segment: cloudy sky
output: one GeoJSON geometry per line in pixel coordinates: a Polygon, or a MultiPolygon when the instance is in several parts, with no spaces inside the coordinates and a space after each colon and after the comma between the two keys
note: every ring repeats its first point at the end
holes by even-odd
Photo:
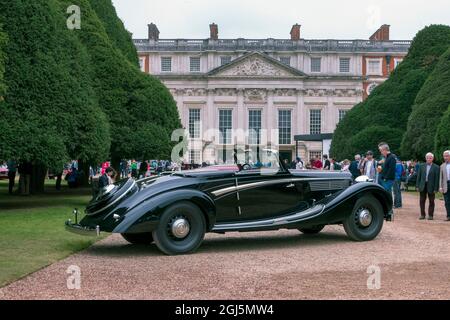
{"type": "Polygon", "coordinates": [[[219,38],[289,38],[290,27],[297,22],[302,25],[302,37],[309,39],[366,39],[383,23],[391,24],[391,38],[399,40],[412,39],[418,30],[429,24],[441,23],[450,25],[450,0],[307,0],[278,0],[274,1],[252,0],[113,0],[119,15],[129,31],[133,33],[135,38],[147,38],[147,24],[151,22],[156,23],[161,33],[160,38],[207,38],[209,34],[209,23],[214,22],[219,25],[219,38]]]}

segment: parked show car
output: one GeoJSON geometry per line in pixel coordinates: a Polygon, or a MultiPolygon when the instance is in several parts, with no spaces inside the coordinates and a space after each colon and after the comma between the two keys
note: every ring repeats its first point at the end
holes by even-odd
{"type": "Polygon", "coordinates": [[[211,168],[188,171],[180,171],[169,176],[153,177],[136,181],[132,179],[123,180],[102,190],[87,206],[84,217],[78,224],[78,213],[75,209],[75,222],[70,220],[66,222],[66,230],[85,235],[97,235],[101,232],[118,233],[132,244],[149,244],[154,242],[159,249],[166,254],[173,255],[193,252],[200,246],[207,232],[219,233],[287,229],[296,229],[305,234],[317,234],[327,225],[342,224],[348,236],[355,241],[367,241],[373,239],[381,232],[384,220],[392,220],[392,196],[378,185],[360,178],[361,182],[353,183],[350,173],[322,171],[288,170],[274,151],[266,150],[267,161],[263,161],[256,168],[251,165],[211,168]]]}

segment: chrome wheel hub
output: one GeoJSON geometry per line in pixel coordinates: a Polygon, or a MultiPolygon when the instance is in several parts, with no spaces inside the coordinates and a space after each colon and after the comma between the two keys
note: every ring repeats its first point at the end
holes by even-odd
{"type": "Polygon", "coordinates": [[[172,234],[177,238],[180,239],[186,238],[190,231],[190,225],[188,220],[180,217],[181,218],[176,218],[172,224],[171,229],[172,234]]]}
{"type": "Polygon", "coordinates": [[[358,218],[358,222],[361,226],[366,227],[367,227],[371,224],[372,220],[372,216],[371,212],[367,209],[364,208],[359,211],[357,218],[358,218]]]}

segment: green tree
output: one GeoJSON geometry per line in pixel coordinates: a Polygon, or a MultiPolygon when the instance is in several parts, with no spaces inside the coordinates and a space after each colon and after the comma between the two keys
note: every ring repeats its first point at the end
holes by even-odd
{"type": "MultiPolygon", "coordinates": [[[[354,141],[356,135],[364,130],[369,130],[373,126],[383,126],[398,129],[399,134],[405,131],[412,106],[420,89],[436,65],[439,58],[448,48],[450,44],[450,27],[442,25],[431,25],[418,32],[413,41],[407,56],[391,75],[389,79],[375,89],[365,101],[355,106],[338,125],[334,134],[330,152],[333,156],[341,159],[349,157],[364,148],[364,144],[359,144],[362,140],[354,141]]],[[[373,141],[378,137],[374,136],[369,139],[373,141]]],[[[376,148],[375,144],[371,149],[376,148]]],[[[374,129],[373,133],[378,132],[374,129]]]]}
{"type": "Polygon", "coordinates": [[[450,47],[440,58],[435,68],[422,87],[417,96],[408,123],[407,130],[403,138],[401,151],[403,155],[410,158],[421,159],[427,152],[434,151],[436,131],[442,116],[448,108],[450,101],[450,47]]]}
{"type": "Polygon", "coordinates": [[[5,93],[6,88],[4,80],[5,64],[6,55],[5,54],[5,48],[7,41],[7,37],[3,30],[2,26],[0,24],[0,104],[3,99],[3,96],[5,93]]]}
{"type": "Polygon", "coordinates": [[[450,104],[446,111],[441,119],[436,131],[435,144],[435,152],[438,159],[442,160],[443,156],[443,152],[450,149],[450,104]]]}
{"type": "Polygon", "coordinates": [[[30,1],[12,1],[0,0],[0,18],[10,39],[6,51],[8,57],[5,79],[8,90],[1,111],[3,118],[2,130],[0,134],[0,148],[3,158],[16,158],[33,163],[32,191],[38,192],[43,190],[44,178],[48,167],[61,168],[63,163],[69,159],[106,157],[108,149],[95,144],[98,139],[108,145],[109,138],[106,119],[98,106],[89,77],[89,61],[88,56],[76,37],[70,35],[66,27],[66,21],[56,0],[30,1]],[[92,131],[93,123],[97,131],[92,131]]]}
{"type": "Polygon", "coordinates": [[[116,11],[111,1],[112,0],[90,0],[90,3],[97,16],[103,24],[106,32],[113,45],[120,50],[125,57],[134,65],[139,66],[138,54],[136,48],[133,43],[131,33],[126,30],[122,21],[117,15],[116,11]]]}
{"type": "Polygon", "coordinates": [[[110,40],[107,34],[106,29],[87,0],[60,0],[61,4],[67,6],[74,4],[80,6],[82,13],[82,25],[77,34],[89,53],[93,69],[94,86],[102,109],[107,115],[111,126],[112,140],[110,153],[113,164],[116,168],[121,158],[138,158],[144,155],[154,154],[155,150],[151,143],[143,144],[139,141],[150,141],[160,136],[155,136],[152,130],[146,130],[151,125],[160,128],[160,134],[163,138],[159,145],[160,150],[169,150],[171,145],[170,133],[181,126],[175,102],[169,91],[158,79],[142,73],[137,66],[126,59],[121,50],[116,47],[110,40]],[[134,139],[137,133],[141,134],[138,139],[134,139]]]}

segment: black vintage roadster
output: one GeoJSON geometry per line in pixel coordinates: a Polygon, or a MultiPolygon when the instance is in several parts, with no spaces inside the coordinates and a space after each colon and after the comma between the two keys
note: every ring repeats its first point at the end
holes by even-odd
{"type": "Polygon", "coordinates": [[[221,233],[239,231],[253,231],[287,229],[297,229],[305,234],[315,234],[320,232],[325,225],[342,224],[348,236],[355,241],[365,241],[374,239],[381,231],[384,220],[392,220],[392,196],[378,185],[371,182],[363,182],[353,183],[350,173],[297,170],[288,170],[275,154],[271,154],[268,162],[257,166],[246,164],[238,169],[214,168],[178,172],[168,176],[154,177],[136,181],[132,179],[123,180],[102,190],[87,206],[84,217],[78,224],[78,218],[66,222],[66,230],[85,235],[97,235],[101,232],[119,233],[129,242],[135,244],[149,244],[154,242],[161,251],[170,255],[190,253],[194,251],[201,245],[206,232],[221,233]]]}

